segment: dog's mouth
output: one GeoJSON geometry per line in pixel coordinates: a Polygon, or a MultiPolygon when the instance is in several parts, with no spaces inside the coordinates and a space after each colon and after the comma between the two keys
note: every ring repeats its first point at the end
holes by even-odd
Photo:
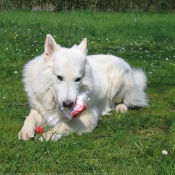
{"type": "Polygon", "coordinates": [[[68,100],[66,100],[62,102],[59,104],[58,102],[58,107],[59,111],[63,114],[63,116],[69,120],[71,120],[73,116],[72,115],[71,111],[72,111],[76,103],[76,99],[75,101],[68,100]]]}
{"type": "Polygon", "coordinates": [[[69,120],[71,120],[73,116],[72,117],[71,110],[68,108],[61,107],[59,106],[58,108],[64,116],[66,118],[69,120]]]}

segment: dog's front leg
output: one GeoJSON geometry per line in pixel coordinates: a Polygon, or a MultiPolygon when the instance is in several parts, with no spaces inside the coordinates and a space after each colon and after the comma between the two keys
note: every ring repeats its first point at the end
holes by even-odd
{"type": "Polygon", "coordinates": [[[36,126],[41,124],[41,116],[37,111],[32,109],[30,112],[29,117],[28,115],[24,122],[24,124],[21,130],[18,134],[18,138],[21,140],[28,140],[32,138],[34,138],[35,130],[35,128],[36,126]]]}

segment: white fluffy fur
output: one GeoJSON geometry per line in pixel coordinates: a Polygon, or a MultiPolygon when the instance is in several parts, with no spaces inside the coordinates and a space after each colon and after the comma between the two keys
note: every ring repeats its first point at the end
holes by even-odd
{"type": "Polygon", "coordinates": [[[57,140],[63,136],[68,134],[71,132],[75,132],[79,134],[92,131],[97,125],[99,120],[103,114],[107,114],[112,109],[116,109],[117,112],[126,112],[129,107],[144,107],[148,105],[146,95],[144,91],[146,87],[146,77],[143,71],[139,69],[133,69],[122,59],[118,57],[110,55],[98,55],[86,56],[87,48],[87,39],[84,39],[78,46],[76,45],[69,49],[58,46],[51,35],[47,35],[45,45],[45,53],[35,58],[27,63],[24,68],[24,79],[25,89],[28,95],[31,108],[31,111],[29,115],[26,119],[22,128],[18,135],[18,139],[27,140],[34,137],[36,126],[41,124],[42,116],[47,112],[57,107],[57,105],[63,106],[63,101],[69,100],[70,101],[75,101],[78,91],[81,86],[87,86],[93,90],[94,96],[94,101],[92,105],[81,114],[70,121],[64,123],[59,127],[57,127],[43,135],[46,140],[57,140]],[[62,82],[56,77],[61,76],[63,80],[62,82]],[[82,81],[76,82],[75,80],[80,77],[82,81]]]}

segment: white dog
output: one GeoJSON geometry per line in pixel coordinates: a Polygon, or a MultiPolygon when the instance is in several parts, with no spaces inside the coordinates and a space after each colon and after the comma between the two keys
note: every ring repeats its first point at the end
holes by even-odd
{"type": "Polygon", "coordinates": [[[52,130],[47,132],[42,136],[47,140],[57,140],[63,136],[73,132],[80,134],[87,132],[91,132],[97,125],[99,120],[103,114],[107,114],[112,109],[116,109],[117,112],[126,112],[129,107],[146,107],[148,104],[146,95],[144,91],[146,87],[146,77],[143,71],[139,69],[133,69],[122,59],[118,57],[110,55],[98,55],[86,56],[87,50],[87,39],[85,38],[79,45],[75,45],[71,48],[64,48],[57,44],[51,35],[47,35],[45,43],[45,52],[27,63],[24,68],[24,79],[25,89],[28,95],[31,109],[29,116],[25,120],[24,124],[18,135],[18,139],[27,140],[34,137],[36,126],[41,125],[42,116],[49,111],[56,108],[58,106],[71,107],[74,103],[76,99],[78,90],[83,86],[86,86],[93,90],[94,97],[94,101],[92,105],[82,113],[71,120],[63,123],[58,127],[56,127],[52,130]]]}

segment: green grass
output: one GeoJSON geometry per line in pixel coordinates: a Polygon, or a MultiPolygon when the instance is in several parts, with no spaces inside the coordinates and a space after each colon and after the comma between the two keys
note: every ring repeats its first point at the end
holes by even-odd
{"type": "Polygon", "coordinates": [[[84,11],[80,12],[76,11],[55,13],[24,11],[0,11],[0,64],[1,72],[0,77],[1,81],[0,92],[0,133],[1,137],[0,148],[0,173],[60,173],[64,174],[69,173],[80,174],[84,173],[93,174],[112,174],[123,175],[127,174],[132,175],[171,175],[175,174],[175,162],[174,158],[175,152],[175,46],[175,18],[174,14],[134,13],[109,13],[84,11]],[[98,127],[91,133],[84,134],[80,136],[72,134],[56,142],[22,141],[17,140],[17,135],[23,124],[25,117],[29,112],[26,95],[23,89],[22,78],[22,70],[25,63],[35,56],[43,53],[45,37],[48,33],[52,34],[60,45],[67,47],[71,47],[74,43],[79,43],[84,37],[88,37],[88,42],[89,54],[95,54],[99,53],[110,54],[114,54],[123,58],[133,67],[137,67],[141,68],[146,72],[148,79],[148,85],[147,92],[149,99],[150,106],[145,109],[131,110],[124,114],[117,114],[112,111],[110,116],[103,116],[103,120],[100,121],[98,127]],[[168,151],[167,155],[162,155],[162,150],[168,151]]]}

